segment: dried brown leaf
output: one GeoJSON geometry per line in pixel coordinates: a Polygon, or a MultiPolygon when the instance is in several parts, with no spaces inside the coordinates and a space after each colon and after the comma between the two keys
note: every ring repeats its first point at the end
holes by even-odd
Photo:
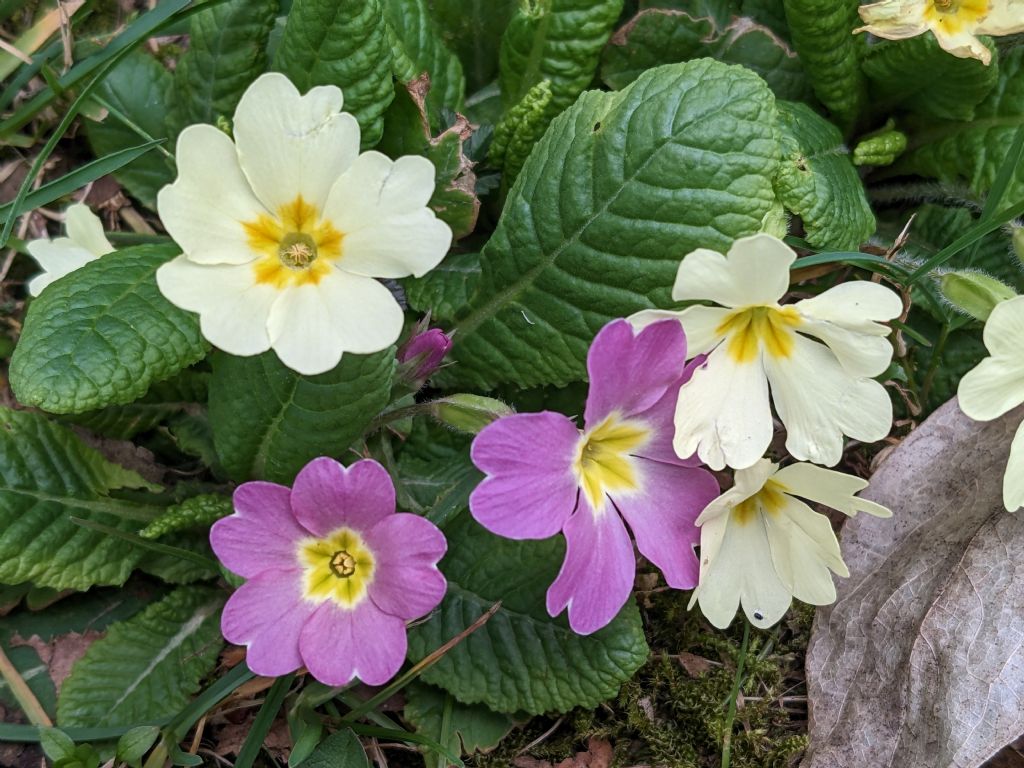
{"type": "Polygon", "coordinates": [[[588,742],[587,751],[578,753],[574,758],[569,758],[556,764],[527,757],[518,757],[513,762],[514,768],[611,768],[613,756],[613,748],[609,742],[596,738],[591,738],[588,742]]]}
{"type": "Polygon", "coordinates": [[[1013,433],[1024,416],[1024,408],[990,424],[971,421],[951,401],[937,411],[890,454],[875,473],[866,496],[893,509],[891,521],[863,515],[849,522],[842,532],[843,554],[853,576],[839,583],[837,603],[818,612],[807,657],[811,745],[801,768],[901,768],[908,766],[975,768],[1024,731],[1024,517],[1005,512],[1000,487],[1013,433]]]}

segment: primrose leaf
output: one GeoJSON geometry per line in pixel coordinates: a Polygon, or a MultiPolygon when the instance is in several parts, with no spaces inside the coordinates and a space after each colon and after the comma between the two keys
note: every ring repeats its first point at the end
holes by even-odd
{"type": "Polygon", "coordinates": [[[336,369],[316,376],[304,376],[284,366],[272,352],[250,357],[237,357],[218,352],[213,358],[213,374],[210,385],[209,414],[216,449],[225,470],[235,480],[259,479],[288,484],[308,461],[324,454],[344,459],[347,450],[388,401],[395,364],[395,349],[370,355],[345,354],[336,369]]]}
{"type": "Polygon", "coordinates": [[[793,43],[818,98],[831,112],[833,120],[846,132],[850,132],[867,103],[866,82],[860,66],[860,57],[866,45],[864,36],[851,34],[859,22],[858,12],[859,0],[784,0],[785,13],[789,24],[793,43]]]}
{"type": "Polygon", "coordinates": [[[170,97],[169,119],[176,134],[187,125],[194,123],[216,123],[218,117],[231,117],[244,91],[267,67],[266,47],[280,5],[277,0],[232,0],[202,10],[191,17],[189,29],[189,49],[178,59],[170,97]]]}
{"type": "Polygon", "coordinates": [[[518,4],[515,0],[432,0],[431,7],[444,39],[448,45],[460,58],[467,80],[469,91],[476,91],[494,80],[498,69],[498,57],[496,53],[499,49],[501,38],[518,4]]]}
{"type": "Polygon", "coordinates": [[[587,348],[597,331],[608,321],[646,308],[671,305],[670,292],[680,260],[699,246],[727,250],[734,239],[760,231],[776,204],[772,183],[779,167],[780,148],[774,97],[763,81],[749,70],[704,59],[650,70],[625,89],[614,93],[590,91],[555,120],[531,154],[510,192],[496,231],[482,251],[480,285],[457,325],[452,355],[458,361],[442,375],[487,390],[504,381],[526,386],[567,383],[584,378],[587,348]]]}
{"type": "Polygon", "coordinates": [[[283,35],[277,48],[275,68],[287,75],[302,93],[314,86],[330,84],[342,88],[345,110],[355,116],[361,128],[361,144],[364,149],[376,145],[383,132],[383,114],[395,95],[392,75],[393,59],[382,0],[294,0],[288,15],[283,35]]]}
{"type": "Polygon", "coordinates": [[[30,581],[39,586],[83,590],[95,585],[122,584],[145,553],[124,540],[74,524],[69,518],[77,517],[129,532],[141,526],[139,520],[156,515],[157,508],[113,498],[110,492],[125,488],[154,488],[136,473],[104,459],[97,451],[84,445],[69,429],[49,421],[43,414],[0,408],[0,583],[13,584],[30,581]]]}
{"type": "Polygon", "coordinates": [[[504,606],[482,627],[468,636],[421,675],[425,682],[444,688],[465,705],[482,703],[496,712],[528,712],[567,711],[577,706],[592,707],[615,695],[623,682],[629,679],[644,662],[649,654],[636,604],[629,602],[611,624],[589,636],[578,635],[569,628],[564,616],[553,619],[546,614],[545,592],[557,573],[565,551],[562,536],[540,541],[514,541],[492,535],[464,513],[445,528],[450,548],[440,567],[449,582],[449,592],[431,618],[409,631],[409,655],[416,662],[465,629],[500,598],[504,606]]]}
{"type": "MultiPolygon", "coordinates": [[[[130,54],[104,77],[94,93],[151,139],[169,138],[166,110],[167,95],[172,83],[172,75],[152,56],[137,51],[130,54]]],[[[146,153],[115,172],[113,176],[134,197],[150,209],[155,209],[157,192],[165,185],[173,182],[175,175],[173,163],[158,149],[146,153]]],[[[93,152],[98,158],[148,140],[127,125],[118,115],[109,112],[101,121],[83,120],[86,135],[93,152]]],[[[165,144],[163,148],[173,153],[173,147],[165,144]]]]}
{"type": "Polygon", "coordinates": [[[173,715],[186,705],[204,677],[212,670],[222,645],[218,618],[224,598],[219,590],[196,587],[178,589],[129,619],[109,627],[105,637],[93,643],[74,667],[62,687],[57,706],[57,720],[62,727],[128,726],[173,715]]]}
{"type": "Polygon", "coordinates": [[[11,361],[10,384],[20,402],[54,413],[78,413],[112,405],[129,403],[143,396],[153,383],[166,379],[204,357],[207,347],[200,333],[198,317],[169,303],[160,292],[155,279],[156,269],[180,251],[175,245],[141,245],[110,253],[81,267],[47,287],[30,306],[19,342],[11,361]]]}
{"type": "Polygon", "coordinates": [[[875,220],[862,183],[838,129],[804,104],[780,102],[778,106],[783,139],[784,157],[776,182],[779,197],[787,209],[801,216],[806,230],[806,240],[816,247],[834,250],[856,250],[875,231],[875,220]]]}
{"type": "Polygon", "coordinates": [[[406,690],[406,705],[403,716],[421,733],[439,742],[455,754],[473,754],[479,752],[485,753],[497,745],[514,727],[515,721],[507,714],[493,712],[483,705],[466,705],[453,701],[451,705],[448,731],[444,731],[444,712],[449,694],[441,689],[415,681],[406,690]]]}

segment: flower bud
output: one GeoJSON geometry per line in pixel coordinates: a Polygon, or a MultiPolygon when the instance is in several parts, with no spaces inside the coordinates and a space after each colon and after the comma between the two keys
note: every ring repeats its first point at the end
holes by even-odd
{"type": "Polygon", "coordinates": [[[1018,261],[1022,264],[1024,264],[1024,226],[1012,225],[1012,236],[1011,240],[1014,253],[1018,261]]]}
{"type": "Polygon", "coordinates": [[[437,370],[452,345],[451,338],[439,329],[433,328],[414,335],[398,352],[397,359],[402,365],[402,378],[421,384],[437,370]]]}
{"type": "Polygon", "coordinates": [[[500,418],[515,413],[512,408],[499,400],[482,396],[459,393],[430,402],[430,412],[439,422],[456,430],[471,434],[477,434],[490,423],[500,418]]]}
{"type": "Polygon", "coordinates": [[[1013,298],[1017,295],[1013,289],[995,278],[981,272],[960,270],[942,274],[939,279],[940,292],[956,308],[980,321],[986,321],[995,306],[1002,301],[1013,298]]]}

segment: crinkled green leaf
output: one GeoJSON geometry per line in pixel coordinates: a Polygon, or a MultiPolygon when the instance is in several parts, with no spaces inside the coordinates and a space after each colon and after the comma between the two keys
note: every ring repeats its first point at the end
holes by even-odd
{"type": "Polygon", "coordinates": [[[233,509],[231,498],[220,494],[201,494],[169,507],[138,533],[144,538],[156,539],[172,533],[199,527],[208,527],[218,520],[232,513],[233,509]]]}
{"type": "Polygon", "coordinates": [[[221,647],[219,614],[224,599],[219,591],[205,588],[181,587],[135,616],[110,627],[105,637],[93,644],[76,664],[63,684],[58,701],[57,720],[62,727],[128,726],[173,715],[186,705],[204,677],[212,670],[221,647]]]}
{"type": "Polygon", "coordinates": [[[747,17],[731,18],[727,25],[719,26],[716,18],[695,16],[693,11],[650,8],[641,11],[614,34],[602,54],[601,77],[611,88],[622,89],[651,67],[703,57],[711,57],[723,62],[744,65],[761,75],[779,98],[798,100],[810,96],[810,87],[800,61],[790,46],[770,29],[747,17]]]}
{"type": "MultiPolygon", "coordinates": [[[[166,108],[167,94],[171,86],[172,77],[157,60],[147,54],[138,51],[129,55],[110,72],[96,88],[95,94],[133,123],[150,138],[158,139],[170,136],[167,123],[166,108]]],[[[160,188],[174,180],[175,174],[173,163],[159,150],[154,150],[135,160],[114,173],[114,177],[134,197],[151,209],[155,208],[156,196],[160,188]]],[[[138,144],[146,139],[113,114],[107,114],[101,122],[85,119],[82,124],[94,154],[98,157],[138,144]]]]}
{"type": "MultiPolygon", "coordinates": [[[[894,41],[882,40],[868,49],[863,62],[863,69],[869,80],[873,105],[880,111],[907,111],[928,118],[969,121],[974,118],[975,109],[994,88],[999,78],[998,57],[994,55],[992,63],[988,67],[977,59],[952,56],[941,48],[933,35],[927,34],[904,40],[894,41]]],[[[994,51],[994,46],[990,41],[986,44],[994,51]]]]}
{"type": "Polygon", "coordinates": [[[623,7],[623,0],[540,0],[522,3],[508,25],[501,42],[499,83],[506,110],[519,102],[533,86],[546,79],[551,83],[552,97],[549,107],[549,119],[573,103],[577,97],[593,80],[600,54],[623,7]]]}
{"type": "Polygon", "coordinates": [[[236,480],[259,479],[290,484],[299,469],[312,459],[323,454],[341,457],[388,401],[395,364],[395,348],[371,355],[346,354],[334,370],[315,376],[304,376],[284,366],[272,352],[252,357],[237,357],[221,353],[214,356],[209,401],[209,414],[217,450],[224,468],[236,480]]]}
{"type": "Polygon", "coordinates": [[[215,123],[219,117],[231,117],[243,92],[267,67],[267,42],[279,9],[279,0],[230,0],[205,9],[191,17],[189,29],[189,48],[178,60],[175,71],[168,118],[175,134],[187,125],[195,123],[215,123]]]}
{"type": "Polygon", "coordinates": [[[328,84],[340,87],[344,97],[344,110],[356,116],[362,132],[361,143],[364,149],[375,145],[381,138],[383,127],[383,115],[394,95],[392,76],[393,58],[381,0],[294,0],[289,12],[284,32],[276,51],[275,67],[289,77],[302,92],[314,86],[328,84]]]}
{"type": "Polygon", "coordinates": [[[545,610],[545,592],[558,572],[565,551],[562,536],[539,541],[514,541],[492,535],[465,513],[445,528],[450,548],[440,567],[449,582],[449,593],[427,621],[409,630],[409,655],[414,661],[421,659],[466,628],[496,601],[503,600],[503,607],[482,627],[476,630],[421,675],[424,681],[446,689],[465,705],[481,703],[498,712],[524,711],[533,714],[594,706],[616,694],[620,685],[631,677],[647,658],[648,651],[637,606],[630,601],[610,625],[586,637],[571,631],[564,616],[552,620],[545,610]]]}
{"type": "Polygon", "coordinates": [[[521,170],[533,148],[543,135],[548,125],[547,113],[552,97],[550,81],[544,80],[530,89],[520,102],[508,110],[496,127],[488,156],[489,162],[502,169],[502,185],[509,188],[521,170]]]}
{"type": "Polygon", "coordinates": [[[208,540],[208,531],[180,531],[168,534],[160,539],[160,543],[200,555],[212,562],[208,565],[174,554],[149,552],[140,562],[138,568],[143,572],[156,577],[169,584],[188,584],[215,579],[221,574],[215,565],[216,559],[208,540]]]}
{"type": "Polygon", "coordinates": [[[860,65],[860,58],[866,45],[864,35],[853,35],[853,31],[859,24],[858,8],[860,0],[783,0],[793,43],[818,98],[830,111],[835,122],[846,132],[850,132],[867,104],[866,82],[860,65]]]}
{"type": "Polygon", "coordinates": [[[778,102],[784,156],[775,184],[779,197],[787,209],[802,217],[807,241],[816,247],[833,250],[856,250],[875,231],[875,221],[861,181],[837,128],[803,103],[778,102]]]}
{"type": "Polygon", "coordinates": [[[430,7],[442,31],[442,37],[461,60],[467,81],[467,87],[472,92],[484,87],[494,79],[498,70],[498,52],[502,35],[517,6],[516,0],[433,0],[430,7]]]}
{"type": "Polygon", "coordinates": [[[139,528],[139,518],[156,514],[155,508],[110,497],[110,492],[123,488],[152,488],[140,475],[111,463],[83,443],[67,429],[37,413],[0,409],[0,583],[17,584],[28,580],[39,586],[83,590],[97,584],[122,584],[144,553],[129,543],[76,525],[69,520],[72,515],[127,531],[139,528]]]}
{"type": "Polygon", "coordinates": [[[776,202],[772,183],[779,166],[780,146],[773,95],[761,79],[748,70],[705,59],[651,70],[625,89],[616,93],[586,92],[574,106],[557,118],[534,150],[511,191],[496,231],[483,250],[480,283],[466,314],[457,324],[453,353],[456,362],[445,374],[487,389],[506,381],[525,386],[566,383],[584,378],[586,352],[593,337],[607,321],[647,308],[671,304],[670,292],[680,260],[698,246],[726,250],[736,238],[758,232],[776,202]]]}
{"type": "Polygon", "coordinates": [[[107,254],[53,283],[31,304],[17,348],[11,360],[10,383],[20,402],[56,413],[78,413],[112,405],[129,403],[144,395],[151,385],[171,376],[202,358],[208,349],[201,335],[197,316],[173,306],[159,291],[155,278],[156,269],[179,252],[175,245],[141,245],[107,254]]]}
{"type": "Polygon", "coordinates": [[[461,704],[443,690],[416,681],[405,690],[406,704],[403,715],[419,732],[442,744],[455,754],[471,754],[490,751],[514,727],[515,721],[507,714],[493,712],[481,704],[471,705],[461,704]],[[446,706],[450,710],[447,717],[448,730],[444,730],[446,706]]]}
{"type": "MultiPolygon", "coordinates": [[[[949,184],[966,183],[979,198],[987,193],[1007,155],[1017,130],[1024,122],[1024,48],[1017,47],[1000,58],[998,83],[975,109],[975,119],[970,121],[916,120],[910,131],[910,149],[893,167],[893,173],[913,173],[937,178],[949,184]]],[[[1002,200],[1007,204],[1024,197],[1024,163],[1016,169],[1002,200]]]]}
{"type": "Polygon", "coordinates": [[[350,729],[345,728],[330,735],[319,744],[309,757],[300,763],[301,768],[368,768],[369,762],[365,752],[359,740],[350,729]]]}
{"type": "Polygon", "coordinates": [[[906,150],[908,143],[906,134],[894,128],[894,121],[889,120],[884,128],[860,140],[854,149],[853,156],[854,166],[882,166],[891,165],[906,150]]]}
{"type": "Polygon", "coordinates": [[[441,38],[441,31],[430,15],[425,0],[384,0],[384,7],[391,35],[395,74],[402,83],[410,83],[425,72],[430,77],[430,89],[426,96],[426,109],[431,125],[436,128],[443,107],[453,111],[462,109],[465,87],[465,79],[460,61],[447,47],[441,38]]]}
{"type": "Polygon", "coordinates": [[[480,257],[477,253],[449,254],[436,268],[420,278],[409,278],[403,283],[409,305],[416,310],[422,312],[430,311],[433,319],[442,323],[450,323],[456,315],[467,303],[475,290],[480,278],[480,257]]]}

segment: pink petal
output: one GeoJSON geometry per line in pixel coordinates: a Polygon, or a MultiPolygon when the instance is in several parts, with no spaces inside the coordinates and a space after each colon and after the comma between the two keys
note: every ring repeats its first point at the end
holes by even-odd
{"type": "Polygon", "coordinates": [[[288,569],[296,567],[296,541],[309,536],[308,532],[299,525],[292,513],[289,499],[291,492],[288,488],[267,482],[256,481],[242,484],[235,490],[233,498],[235,513],[216,522],[210,530],[210,542],[214,551],[226,568],[243,577],[250,578],[269,569],[288,569]]]}
{"type": "Polygon", "coordinates": [[[445,537],[435,525],[426,519],[412,514],[395,514],[377,523],[366,535],[366,541],[376,559],[373,580],[369,588],[369,596],[383,612],[411,621],[422,616],[437,606],[446,593],[447,581],[437,568],[437,563],[446,552],[447,544],[445,537]]]}
{"type": "Polygon", "coordinates": [[[564,529],[567,546],[565,559],[558,575],[547,592],[547,608],[550,615],[556,616],[567,606],[570,627],[580,635],[591,634],[611,622],[629,599],[634,580],[636,563],[632,543],[619,515],[609,505],[601,516],[595,516],[581,495],[579,509],[570,519],[564,529]]]}
{"type": "Polygon", "coordinates": [[[471,457],[476,466],[489,475],[470,495],[469,506],[474,518],[493,533],[515,539],[545,539],[559,532],[575,507],[578,485],[571,468],[580,438],[579,430],[566,416],[551,412],[509,415],[488,425],[473,441],[471,457]]]}
{"type": "Polygon", "coordinates": [[[700,531],[694,522],[706,505],[718,496],[720,488],[713,475],[705,470],[677,466],[651,461],[638,461],[640,492],[633,495],[615,495],[612,500],[629,525],[639,550],[644,556],[661,569],[669,586],[679,589],[692,589],[697,585],[699,564],[693,548],[700,541],[700,531]]]}
{"type": "Polygon", "coordinates": [[[271,677],[291,673],[303,664],[299,649],[299,639],[302,628],[316,606],[301,598],[301,570],[267,570],[250,579],[231,595],[226,604],[221,617],[222,635],[231,643],[248,646],[247,664],[254,673],[271,677]]]}
{"type": "Polygon", "coordinates": [[[675,320],[665,320],[646,326],[637,336],[627,320],[615,320],[606,325],[596,336],[588,353],[588,369],[590,386],[585,415],[586,427],[594,427],[614,411],[625,417],[643,413],[663,398],[668,388],[681,384],[686,359],[686,339],[681,324],[675,320]]]}
{"type": "Polygon", "coordinates": [[[332,458],[321,457],[311,461],[297,474],[292,491],[291,502],[295,518],[316,536],[323,537],[343,526],[348,526],[358,531],[365,531],[386,516],[395,512],[395,493],[392,481],[386,470],[378,463],[369,459],[358,461],[347,468],[332,458]]]}
{"type": "Polygon", "coordinates": [[[369,685],[382,685],[395,676],[405,660],[407,645],[405,622],[401,619],[384,613],[370,600],[363,600],[354,610],[344,610],[328,600],[319,606],[302,629],[299,645],[303,661],[314,678],[327,685],[336,686],[347,684],[355,677],[369,685]]]}

